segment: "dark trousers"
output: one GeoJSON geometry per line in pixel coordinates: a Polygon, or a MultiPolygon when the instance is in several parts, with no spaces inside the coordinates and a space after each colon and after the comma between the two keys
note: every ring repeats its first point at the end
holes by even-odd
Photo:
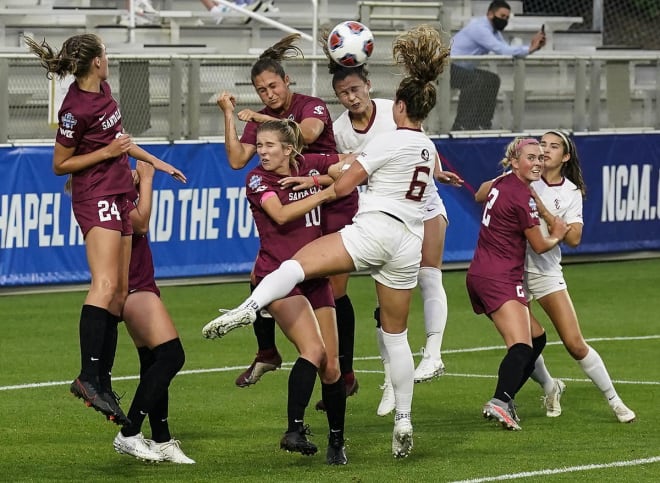
{"type": "Polygon", "coordinates": [[[496,105],[496,100],[500,85],[500,79],[498,75],[491,72],[479,69],[470,69],[452,64],[450,70],[450,84],[452,88],[460,90],[456,116],[452,130],[469,130],[490,129],[496,105]]]}

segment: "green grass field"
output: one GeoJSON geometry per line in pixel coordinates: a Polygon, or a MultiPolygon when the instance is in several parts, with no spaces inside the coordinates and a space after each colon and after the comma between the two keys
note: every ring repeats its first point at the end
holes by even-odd
{"type": "MultiPolygon", "coordinates": [[[[218,341],[203,340],[200,329],[220,307],[233,307],[248,291],[247,283],[163,288],[163,297],[178,326],[187,355],[184,371],[175,378],[171,387],[170,423],[173,434],[197,465],[146,464],[114,452],[111,444],[118,428],[69,394],[68,385],[79,369],[78,318],[84,292],[0,296],[0,456],[0,481],[230,481],[291,482],[488,481],[516,479],[523,481],[660,481],[660,357],[660,293],[660,259],[568,265],[565,271],[584,334],[602,356],[623,400],[638,414],[635,424],[619,424],[596,387],[590,382],[560,344],[555,331],[544,317],[549,343],[544,353],[550,372],[567,383],[561,418],[545,418],[540,388],[531,381],[517,396],[523,431],[509,433],[481,417],[481,405],[492,396],[497,368],[504,352],[501,340],[486,317],[472,314],[465,289],[463,271],[448,272],[443,275],[449,302],[449,319],[443,345],[447,374],[435,381],[416,385],[413,408],[415,435],[413,455],[404,460],[394,460],[390,454],[392,419],[376,417],[382,375],[371,316],[374,304],[373,282],[367,277],[353,277],[349,290],[357,312],[356,367],[361,392],[347,401],[347,467],[325,466],[326,424],[324,414],[312,410],[321,390],[318,383],[306,418],[321,452],[312,458],[279,451],[279,439],[286,426],[286,388],[290,365],[296,357],[293,347],[278,332],[278,344],[286,363],[282,370],[267,374],[258,385],[241,390],[233,385],[234,378],[251,360],[256,348],[251,328],[241,329],[218,341]]],[[[120,328],[120,340],[114,372],[116,390],[127,395],[122,404],[126,410],[137,384],[138,358],[125,329],[120,328]]],[[[420,298],[416,295],[409,321],[409,341],[417,354],[424,340],[420,298]]]]}

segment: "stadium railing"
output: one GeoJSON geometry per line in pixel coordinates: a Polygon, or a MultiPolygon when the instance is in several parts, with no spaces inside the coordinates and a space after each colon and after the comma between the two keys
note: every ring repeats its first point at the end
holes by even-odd
{"type": "MultiPolygon", "coordinates": [[[[494,132],[523,132],[558,127],[574,131],[629,130],[660,129],[660,52],[622,52],[587,54],[539,54],[523,59],[495,56],[461,57],[453,60],[471,60],[481,67],[498,73],[502,81],[493,122],[494,132]]],[[[249,69],[256,59],[254,55],[219,56],[215,55],[143,55],[111,55],[109,81],[121,106],[126,128],[138,137],[168,140],[218,138],[223,136],[220,112],[215,103],[215,95],[224,90],[236,93],[240,107],[258,109],[262,106],[249,80],[249,69]]],[[[30,140],[53,140],[54,127],[48,124],[49,94],[54,88],[36,58],[28,54],[0,54],[0,144],[30,140]]],[[[291,78],[293,90],[307,95],[315,89],[316,95],[326,100],[334,118],[344,109],[337,101],[325,70],[326,58],[318,55],[284,63],[291,78]]],[[[431,135],[485,134],[466,131],[450,133],[458,97],[458,91],[450,89],[448,69],[438,81],[438,101],[425,127],[431,135]]],[[[391,98],[400,79],[399,70],[390,61],[376,59],[369,64],[374,97],[391,98]]]]}
{"type": "MultiPolygon", "coordinates": [[[[446,0],[442,2],[416,1],[384,1],[310,0],[298,3],[291,0],[277,0],[279,11],[257,12],[228,11],[221,25],[217,25],[197,0],[162,1],[158,12],[141,17],[126,9],[123,1],[111,2],[68,2],[63,5],[30,5],[29,1],[21,3],[13,3],[0,8],[0,50],[7,52],[20,52],[22,32],[29,32],[48,39],[55,46],[72,34],[87,31],[95,31],[101,34],[110,51],[126,53],[137,53],[144,49],[158,53],[168,47],[172,53],[204,53],[231,54],[265,48],[281,36],[281,24],[309,35],[320,25],[332,25],[346,19],[359,19],[373,29],[377,39],[382,37],[387,45],[393,36],[420,22],[436,24],[445,29],[449,35],[457,31],[474,15],[483,15],[481,3],[464,0],[446,0]]],[[[581,17],[513,15],[505,35],[514,42],[525,42],[544,23],[548,38],[547,50],[553,48],[555,33],[575,23],[582,23],[581,17]]],[[[388,54],[389,48],[378,48],[375,55],[388,54]]],[[[513,2],[514,11],[523,11],[520,3],[513,2]]],[[[303,46],[309,52],[309,43],[303,46]]]]}

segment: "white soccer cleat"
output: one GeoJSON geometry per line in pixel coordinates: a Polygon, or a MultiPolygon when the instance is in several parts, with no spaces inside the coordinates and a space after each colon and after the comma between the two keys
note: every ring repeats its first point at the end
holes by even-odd
{"type": "Polygon", "coordinates": [[[395,421],[392,440],[392,453],[395,458],[405,458],[411,453],[413,446],[413,429],[411,421],[409,418],[402,418],[395,421]]]}
{"type": "Polygon", "coordinates": [[[564,382],[558,379],[554,379],[554,385],[553,389],[550,393],[543,397],[543,402],[546,409],[546,417],[556,417],[560,416],[562,411],[560,401],[562,395],[565,390],[566,386],[564,382]]]}
{"type": "Polygon", "coordinates": [[[414,373],[414,382],[418,383],[431,380],[444,374],[445,372],[445,366],[440,358],[436,358],[422,348],[421,352],[423,356],[414,373]]]}
{"type": "Polygon", "coordinates": [[[159,455],[163,461],[168,461],[179,464],[195,464],[195,461],[184,454],[180,447],[180,442],[172,438],[169,442],[157,443],[152,440],[147,440],[151,451],[159,455]]]}
{"type": "Polygon", "coordinates": [[[249,307],[238,307],[238,308],[226,311],[221,309],[222,314],[218,317],[214,319],[203,327],[202,332],[203,336],[208,339],[220,338],[235,329],[243,326],[252,324],[256,319],[256,311],[249,307]]]}
{"type": "Polygon", "coordinates": [[[116,451],[121,454],[126,454],[134,457],[140,460],[152,462],[156,462],[163,461],[163,457],[159,454],[151,450],[147,441],[141,432],[134,436],[124,437],[120,431],[115,438],[113,442],[113,446],[116,451]]]}
{"type": "Polygon", "coordinates": [[[377,409],[377,415],[382,417],[387,415],[391,413],[395,408],[395,397],[393,387],[390,381],[386,380],[381,388],[383,392],[381,400],[377,409]]]}
{"type": "Polygon", "coordinates": [[[636,417],[635,413],[631,410],[621,401],[620,401],[613,406],[612,405],[612,409],[617,418],[619,422],[624,423],[631,423],[635,421],[636,417]]]}

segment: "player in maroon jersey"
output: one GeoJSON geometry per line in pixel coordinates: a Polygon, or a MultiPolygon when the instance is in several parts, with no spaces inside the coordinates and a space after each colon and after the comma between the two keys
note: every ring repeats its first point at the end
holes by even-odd
{"type": "Polygon", "coordinates": [[[545,339],[532,341],[530,321],[526,298],[523,288],[523,274],[527,241],[536,253],[546,252],[560,243],[568,231],[568,225],[556,216],[547,238],[541,230],[537,208],[530,189],[530,182],[540,179],[543,168],[543,152],[537,140],[532,138],[516,138],[508,145],[504,162],[510,164],[512,172],[494,181],[483,208],[480,231],[475,253],[467,273],[466,283],[473,309],[478,314],[485,313],[492,321],[505,342],[508,350],[499,367],[497,384],[493,398],[483,406],[483,417],[497,420],[505,429],[520,430],[513,400],[525,377],[533,370],[534,362],[543,349],[545,339]]]}
{"type": "MultiPolygon", "coordinates": [[[[256,145],[261,164],[249,172],[247,179],[247,195],[260,238],[260,247],[252,274],[252,281],[255,286],[267,275],[307,243],[321,237],[321,204],[334,198],[334,190],[315,187],[298,192],[282,186],[281,179],[292,175],[315,176],[326,174],[331,167],[338,173],[339,154],[300,154],[303,144],[301,130],[293,120],[268,120],[258,126],[256,145]]],[[[316,453],[317,447],[306,438],[307,428],[304,424],[304,414],[312,393],[317,372],[322,380],[322,397],[328,409],[327,416],[330,431],[327,458],[328,464],[346,464],[343,433],[346,402],[344,384],[339,368],[337,335],[333,296],[327,277],[300,283],[284,298],[268,305],[267,310],[274,318],[284,333],[295,345],[300,355],[294,364],[289,379],[288,410],[288,428],[280,443],[281,448],[310,455],[316,453]]]]}
{"type": "Polygon", "coordinates": [[[64,99],[58,115],[59,123],[53,157],[53,169],[56,175],[69,175],[73,211],[85,239],[86,251],[91,274],[91,285],[81,311],[80,324],[81,372],[69,388],[73,394],[116,423],[122,425],[128,422],[112,389],[110,372],[114,362],[117,340],[117,328],[127,291],[132,229],[129,214],[131,204],[127,196],[133,187],[128,155],[145,161],[183,182],[187,179],[179,170],[148,153],[133,143],[131,137],[123,132],[120,111],[108,84],[108,59],[103,41],[95,34],[80,34],[67,39],[57,54],[44,40],[41,44],[26,36],[25,42],[48,72],[48,77],[55,75],[62,78],[70,74],[76,77],[64,99]]]}
{"type": "MultiPolygon", "coordinates": [[[[240,110],[237,114],[238,119],[247,123],[239,141],[234,116],[237,101],[231,93],[223,92],[218,98],[217,103],[224,113],[225,131],[225,147],[230,166],[235,169],[242,169],[256,153],[256,131],[261,122],[276,119],[288,119],[299,123],[305,145],[303,153],[337,153],[330,114],[324,101],[318,98],[295,93],[289,87],[290,79],[282,66],[281,61],[302,53],[294,44],[301,35],[291,34],[263,52],[251,70],[251,81],[265,107],[258,112],[248,109],[240,110]]],[[[358,384],[354,376],[352,367],[353,351],[353,337],[355,318],[353,306],[347,294],[348,274],[337,274],[330,277],[337,310],[337,318],[340,341],[340,358],[348,396],[357,392],[358,384]]],[[[236,380],[238,387],[245,387],[256,383],[264,373],[280,367],[281,358],[276,348],[275,340],[274,321],[270,319],[264,320],[260,315],[254,323],[254,331],[258,342],[259,350],[253,362],[236,380]]],[[[358,194],[356,190],[350,195],[331,202],[325,207],[322,222],[323,234],[333,233],[350,223],[357,210],[358,194]]]]}
{"type": "Polygon", "coordinates": [[[136,347],[140,362],[140,381],[128,413],[130,423],[124,426],[116,436],[113,445],[117,452],[127,454],[146,461],[169,461],[181,464],[195,464],[194,460],[186,456],[181,449],[179,441],[172,438],[168,425],[169,387],[171,381],[184,364],[185,354],[173,321],[160,297],[160,291],[155,281],[153,258],[147,236],[152,208],[152,183],[155,169],[147,163],[138,160],[136,165],[137,191],[130,197],[136,200],[130,214],[133,229],[131,257],[129,271],[129,292],[123,310],[123,319],[136,347]],[[151,439],[145,439],[141,431],[142,424],[148,414],[151,431],[151,439]]]}
{"type": "Polygon", "coordinates": [[[420,128],[436,102],[435,81],[442,72],[449,53],[438,31],[429,25],[420,25],[397,37],[393,45],[394,61],[406,70],[397,90],[391,113],[398,128],[395,132],[386,132],[373,139],[355,161],[342,167],[343,174],[330,188],[339,196],[350,193],[360,184],[367,182],[367,190],[360,195],[360,207],[352,223],[336,233],[327,234],[307,244],[263,279],[250,296],[238,307],[222,314],[205,325],[201,331],[206,338],[222,337],[236,328],[253,323],[259,310],[286,295],[300,282],[332,274],[368,270],[374,279],[381,310],[381,320],[386,356],[391,363],[391,377],[395,395],[395,412],[392,439],[392,455],[396,458],[408,457],[413,447],[412,407],[414,363],[407,337],[407,322],[411,293],[417,282],[424,231],[423,220],[426,202],[430,194],[431,175],[435,164],[435,146],[420,128]]]}

